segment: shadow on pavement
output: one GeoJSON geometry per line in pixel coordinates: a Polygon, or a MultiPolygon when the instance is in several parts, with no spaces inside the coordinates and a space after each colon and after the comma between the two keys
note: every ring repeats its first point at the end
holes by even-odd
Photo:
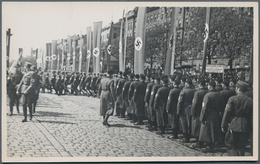
{"type": "Polygon", "coordinates": [[[47,112],[43,111],[36,111],[37,115],[37,117],[60,117],[68,115],[72,115],[70,114],[62,113],[58,112],[54,112],[46,111],[47,112]]]}
{"type": "Polygon", "coordinates": [[[125,128],[130,128],[143,129],[141,127],[137,126],[131,126],[123,124],[110,124],[110,127],[114,127],[125,128]]]}
{"type": "Polygon", "coordinates": [[[38,119],[39,123],[50,123],[63,124],[77,124],[75,123],[70,122],[56,121],[47,121],[43,120],[39,120],[38,119]]]}

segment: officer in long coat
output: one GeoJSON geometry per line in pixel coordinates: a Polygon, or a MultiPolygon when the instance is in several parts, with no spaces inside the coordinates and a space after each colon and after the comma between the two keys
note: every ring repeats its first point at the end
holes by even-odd
{"type": "Polygon", "coordinates": [[[203,100],[204,97],[208,92],[207,88],[205,86],[206,82],[205,79],[200,79],[199,82],[199,89],[194,93],[194,97],[192,102],[191,111],[192,120],[191,129],[191,135],[195,137],[197,142],[196,146],[199,147],[203,146],[201,145],[203,144],[199,142],[199,136],[201,123],[199,119],[201,111],[203,100]]]}
{"type": "Polygon", "coordinates": [[[85,83],[84,82],[86,78],[86,73],[84,73],[86,72],[82,73],[82,75],[80,79],[79,90],[80,95],[82,93],[84,93],[85,83]]]}
{"type": "Polygon", "coordinates": [[[23,110],[24,118],[22,121],[22,122],[26,122],[27,120],[27,107],[29,108],[30,116],[30,121],[32,118],[32,105],[35,94],[35,84],[36,78],[35,80],[34,72],[30,70],[31,64],[29,63],[25,63],[25,69],[27,73],[25,74],[24,75],[20,83],[18,84],[17,89],[17,93],[18,95],[20,91],[22,95],[21,100],[22,100],[23,110]]]}
{"type": "Polygon", "coordinates": [[[130,85],[133,81],[134,77],[134,74],[132,73],[131,72],[128,78],[129,80],[125,82],[122,90],[122,94],[124,101],[125,104],[124,105],[126,109],[127,113],[127,120],[132,120],[132,115],[130,109],[130,105],[128,99],[129,101],[128,97],[128,93],[130,85]]]}
{"type": "Polygon", "coordinates": [[[180,80],[178,79],[176,79],[173,84],[173,89],[171,89],[169,93],[166,107],[166,111],[168,114],[168,122],[172,129],[172,136],[168,137],[171,138],[177,139],[178,138],[179,124],[179,118],[177,114],[177,107],[179,95],[181,91],[180,87],[179,89],[180,80]]]}
{"type": "Polygon", "coordinates": [[[143,123],[143,121],[145,113],[144,108],[145,104],[144,101],[145,93],[146,89],[145,76],[146,75],[142,74],[140,76],[140,81],[136,86],[134,92],[133,99],[135,104],[135,108],[134,113],[135,114],[137,118],[137,123],[136,121],[135,125],[142,125],[143,123]]]}
{"type": "Polygon", "coordinates": [[[168,86],[168,77],[166,77],[162,79],[163,86],[159,88],[156,94],[154,104],[154,108],[156,112],[156,114],[157,126],[158,126],[160,131],[159,134],[165,134],[165,129],[168,122],[167,120],[168,116],[167,117],[166,109],[167,99],[169,94],[170,88],[168,86]]]}
{"type": "Polygon", "coordinates": [[[80,76],[79,72],[76,72],[76,75],[74,79],[73,86],[74,95],[77,95],[79,92],[78,87],[80,83],[80,76]]]}
{"type": "Polygon", "coordinates": [[[156,112],[154,108],[154,106],[155,96],[159,88],[163,86],[160,83],[160,79],[161,81],[160,77],[157,77],[155,80],[155,85],[152,86],[150,98],[149,103],[149,116],[148,116],[151,120],[150,119],[151,123],[151,127],[147,129],[150,131],[155,130],[157,130],[158,125],[157,127],[156,114],[156,112]]]}
{"type": "Polygon", "coordinates": [[[133,114],[132,115],[132,119],[131,123],[135,123],[136,121],[136,116],[134,112],[135,111],[135,107],[136,107],[135,103],[133,99],[134,91],[139,82],[139,74],[136,74],[135,77],[135,81],[131,82],[130,86],[129,87],[128,95],[129,105],[130,103],[129,108],[130,106],[129,111],[129,113],[133,114]]]}
{"type": "Polygon", "coordinates": [[[208,84],[208,88],[209,92],[204,96],[202,106],[200,117],[201,125],[199,139],[200,142],[206,143],[208,147],[201,150],[204,152],[209,152],[213,151],[214,147],[217,142],[221,142],[221,131],[219,121],[219,115],[222,110],[223,110],[224,106],[222,95],[214,89],[216,85],[215,81],[210,81],[208,84]]]}
{"type": "Polygon", "coordinates": [[[108,120],[109,116],[113,115],[114,105],[114,98],[111,90],[113,86],[114,85],[110,85],[113,83],[112,77],[113,73],[113,71],[108,71],[108,77],[105,78],[101,80],[101,88],[102,88],[100,100],[100,115],[103,116],[103,125],[110,126],[110,123],[109,125],[108,120]]]}
{"type": "Polygon", "coordinates": [[[246,82],[242,81],[238,81],[236,85],[236,89],[237,95],[230,97],[226,106],[224,115],[222,120],[221,127],[223,132],[226,132],[225,143],[227,147],[227,152],[229,156],[244,156],[245,152],[245,148],[249,138],[249,134],[252,133],[253,104],[253,100],[246,95],[245,92],[246,92],[248,88],[248,84],[246,82]]]}
{"type": "Polygon", "coordinates": [[[178,114],[180,119],[180,123],[183,133],[183,142],[188,142],[190,141],[191,125],[191,107],[194,94],[196,90],[192,87],[192,81],[191,79],[187,79],[185,83],[185,86],[181,92],[179,96],[177,107],[177,114],[178,114]]]}
{"type": "Polygon", "coordinates": [[[151,113],[148,112],[150,112],[149,108],[150,108],[149,104],[151,93],[151,91],[154,84],[155,86],[154,80],[155,82],[155,77],[156,76],[152,75],[152,80],[151,82],[147,84],[146,91],[144,99],[145,104],[146,108],[147,117],[148,121],[148,127],[149,129],[152,125],[151,124],[151,120],[150,116],[151,118],[151,113]]]}
{"type": "Polygon", "coordinates": [[[122,118],[125,118],[125,110],[126,112],[125,103],[125,99],[123,99],[123,89],[124,85],[127,80],[127,72],[124,72],[122,77],[118,82],[116,90],[117,99],[117,103],[116,101],[118,108],[119,112],[118,110],[120,116],[118,117],[122,118]]]}

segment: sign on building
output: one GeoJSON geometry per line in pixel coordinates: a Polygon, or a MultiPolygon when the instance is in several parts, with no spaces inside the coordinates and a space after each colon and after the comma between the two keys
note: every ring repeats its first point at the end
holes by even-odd
{"type": "Polygon", "coordinates": [[[224,72],[224,68],[223,65],[206,65],[206,72],[213,73],[223,73],[224,72]]]}

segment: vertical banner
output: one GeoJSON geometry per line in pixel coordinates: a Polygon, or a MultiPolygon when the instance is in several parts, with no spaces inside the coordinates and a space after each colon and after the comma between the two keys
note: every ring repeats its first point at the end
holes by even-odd
{"type": "Polygon", "coordinates": [[[106,52],[107,56],[106,58],[107,60],[107,71],[111,70],[110,69],[110,62],[111,48],[112,44],[111,46],[112,35],[113,29],[112,30],[113,26],[113,22],[111,22],[109,35],[107,47],[107,54],[106,52]]]}
{"type": "Polygon", "coordinates": [[[46,70],[51,70],[51,62],[52,60],[51,53],[52,49],[51,51],[52,43],[47,43],[46,46],[46,59],[45,57],[46,61],[46,70]]]}
{"type": "Polygon", "coordinates": [[[75,70],[76,60],[75,62],[76,56],[76,39],[74,35],[72,43],[73,55],[73,61],[72,68],[72,72],[76,71],[75,70]]]}
{"type": "Polygon", "coordinates": [[[67,38],[68,47],[67,58],[66,68],[67,72],[69,69],[71,72],[70,67],[71,53],[72,48],[71,45],[71,36],[68,35],[67,38]]]}
{"type": "Polygon", "coordinates": [[[15,67],[19,65],[19,63],[22,59],[23,50],[20,48],[19,49],[19,58],[14,61],[11,66],[8,70],[8,73],[11,74],[11,73],[15,74],[15,67]]]}
{"type": "Polygon", "coordinates": [[[86,40],[87,38],[87,44],[86,51],[87,49],[86,58],[86,66],[87,64],[86,68],[86,72],[88,75],[90,62],[91,56],[91,51],[92,53],[91,48],[92,39],[91,41],[92,35],[91,27],[87,27],[87,30],[86,35],[87,33],[86,38],[87,36],[86,40]]]}
{"type": "Polygon", "coordinates": [[[52,46],[51,57],[52,58],[51,65],[51,70],[56,70],[57,68],[56,69],[57,63],[57,40],[53,40],[52,42],[52,46]]]}
{"type": "Polygon", "coordinates": [[[127,44],[127,40],[128,34],[127,36],[128,32],[128,19],[127,15],[128,17],[127,13],[127,9],[126,12],[125,17],[125,21],[124,36],[124,53],[123,58],[124,56],[123,65],[124,70],[126,68],[125,63],[126,65],[126,54],[127,44]]]}
{"type": "Polygon", "coordinates": [[[64,48],[65,42],[64,38],[63,40],[62,38],[61,47],[61,68],[60,68],[63,72],[64,68],[64,50],[65,46],[64,48]]]}
{"type": "Polygon", "coordinates": [[[134,73],[137,74],[143,74],[144,72],[144,58],[145,40],[145,29],[146,7],[138,7],[137,21],[136,32],[135,40],[134,44],[135,48],[134,55],[134,73]]]}
{"type": "MultiPolygon", "coordinates": [[[[175,25],[175,7],[173,7],[172,10],[170,17],[171,18],[171,22],[168,23],[171,24],[167,27],[170,27],[167,40],[167,51],[165,63],[165,67],[164,69],[165,75],[171,76],[169,75],[171,75],[172,63],[172,58],[174,58],[174,56],[173,56],[175,51],[173,51],[173,43],[174,35],[176,30],[175,25]]],[[[165,32],[168,32],[168,28],[167,31],[165,32]]]]}
{"type": "Polygon", "coordinates": [[[82,70],[82,57],[83,43],[83,39],[81,34],[80,39],[78,42],[79,44],[79,67],[78,71],[81,72],[82,70]]]}
{"type": "Polygon", "coordinates": [[[202,73],[205,74],[206,66],[206,61],[207,47],[207,43],[209,34],[209,30],[210,16],[210,9],[211,9],[210,7],[206,7],[206,14],[205,27],[204,34],[204,38],[203,42],[204,40],[203,52],[203,56],[202,69],[202,73]]]}
{"type": "Polygon", "coordinates": [[[94,22],[93,25],[93,72],[96,73],[100,73],[100,51],[101,39],[101,35],[102,21],[98,22],[94,22]]]}
{"type": "Polygon", "coordinates": [[[119,71],[123,71],[122,72],[124,71],[123,58],[123,46],[122,44],[123,40],[122,36],[123,38],[123,29],[124,21],[123,19],[125,10],[123,10],[123,13],[121,23],[120,33],[119,48],[119,71]]]}

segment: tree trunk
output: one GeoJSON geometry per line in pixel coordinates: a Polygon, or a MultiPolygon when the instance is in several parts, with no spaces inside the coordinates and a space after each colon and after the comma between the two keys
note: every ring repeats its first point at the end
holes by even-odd
{"type": "Polygon", "coordinates": [[[230,57],[229,62],[230,70],[234,69],[232,67],[233,59],[231,58],[230,57]]]}

